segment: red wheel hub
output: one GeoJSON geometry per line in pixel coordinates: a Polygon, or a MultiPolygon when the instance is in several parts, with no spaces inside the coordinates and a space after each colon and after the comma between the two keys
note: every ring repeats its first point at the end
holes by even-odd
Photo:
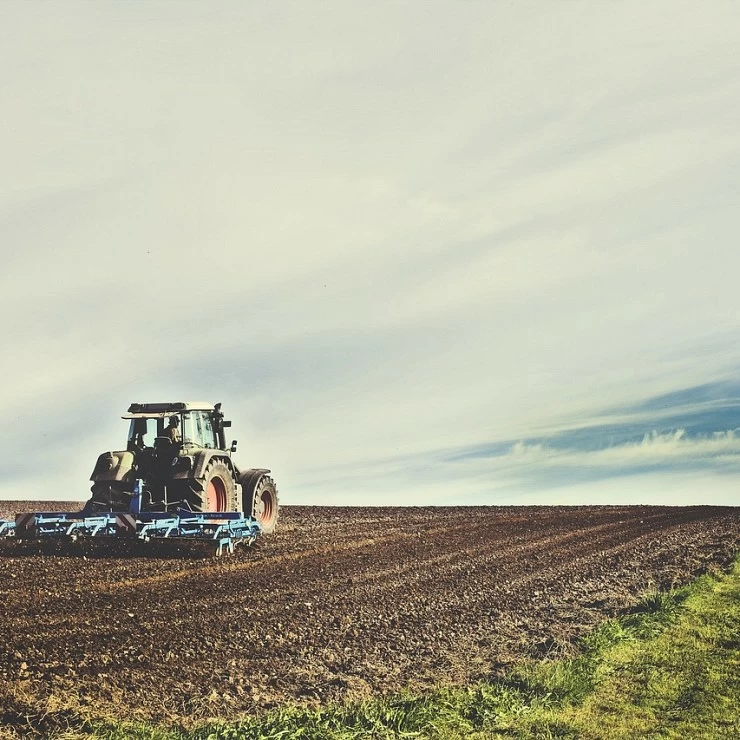
{"type": "Polygon", "coordinates": [[[273,497],[271,491],[267,490],[261,492],[257,507],[257,519],[266,524],[270,524],[275,514],[275,507],[273,497]]]}
{"type": "Polygon", "coordinates": [[[219,512],[227,510],[226,502],[227,498],[226,491],[226,487],[224,481],[218,477],[214,477],[209,482],[206,490],[205,503],[207,511],[219,512]]]}

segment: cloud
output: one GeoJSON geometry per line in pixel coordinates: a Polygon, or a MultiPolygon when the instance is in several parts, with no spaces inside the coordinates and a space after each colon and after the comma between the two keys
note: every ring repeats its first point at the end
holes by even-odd
{"type": "MultiPolygon", "coordinates": [[[[411,454],[398,453],[358,466],[347,464],[320,473],[323,486],[330,490],[350,485],[365,500],[387,501],[393,496],[385,481],[393,481],[398,488],[420,498],[425,490],[435,503],[512,503],[531,502],[574,503],[571,493],[578,490],[578,503],[588,503],[583,497],[591,484],[600,503],[624,503],[625,491],[630,491],[629,500],[634,503],[638,491],[649,491],[648,501],[658,500],[662,489],[665,501],[675,503],[668,483],[682,474],[697,484],[695,500],[703,503],[734,504],[737,495],[731,490],[740,473],[740,427],[722,429],[718,424],[728,419],[737,421],[740,402],[736,395],[737,385],[732,382],[719,382],[644,399],[628,408],[593,409],[595,422],[558,429],[542,436],[526,439],[504,439],[476,445],[431,449],[411,454]],[[714,489],[704,489],[704,482],[730,480],[714,489]],[[624,496],[606,500],[607,492],[622,491],[624,496]],[[605,485],[608,480],[622,481],[621,487],[605,485]],[[631,482],[639,477],[640,489],[631,489],[631,482]],[[662,412],[647,416],[645,409],[658,409],[662,412]],[[683,419],[684,426],[675,426],[678,419],[683,419]],[[706,399],[713,399],[707,410],[706,399]]],[[[311,473],[320,475],[316,467],[306,471],[307,484],[312,491],[311,473]]],[[[688,495],[688,486],[682,486],[683,495],[688,495]]]]}
{"type": "Polygon", "coordinates": [[[735,470],[740,470],[740,434],[733,430],[719,431],[706,438],[687,438],[685,429],[679,429],[663,434],[654,431],[644,435],[640,442],[613,446],[591,451],[566,450],[549,447],[539,444],[516,443],[511,447],[509,455],[503,465],[519,467],[535,465],[541,468],[581,468],[586,467],[599,469],[605,474],[649,466],[662,467],[688,467],[718,463],[734,466],[735,470]]]}
{"type": "MultiPolygon", "coordinates": [[[[311,9],[229,3],[209,9],[152,2],[145,6],[65,3],[40,16],[23,4],[5,3],[0,11],[0,62],[9,73],[0,93],[6,134],[0,143],[6,176],[0,184],[0,308],[4,321],[1,399],[8,424],[0,433],[2,449],[23,461],[19,442],[49,430],[41,445],[61,493],[77,498],[97,452],[118,445],[124,433],[117,417],[132,400],[201,397],[224,401],[248,464],[273,466],[287,502],[367,502],[382,488],[393,502],[409,502],[444,497],[452,481],[465,500],[502,489],[489,461],[512,458],[512,491],[545,483],[517,472],[512,448],[520,439],[543,470],[552,456],[576,478],[579,454],[606,461],[608,444],[626,459],[584,467],[624,471],[658,457],[665,468],[712,453],[697,440],[736,428],[731,404],[670,396],[733,382],[740,359],[737,232],[738,146],[737,9],[702,6],[554,6],[537,10],[475,2],[377,5],[330,3],[311,9]],[[389,481],[366,477],[378,460],[394,475],[389,481]],[[662,439],[686,428],[686,440],[662,439]],[[662,442],[641,443],[655,429],[662,442]]],[[[43,473],[21,463],[0,494],[34,490],[43,473]]]]}

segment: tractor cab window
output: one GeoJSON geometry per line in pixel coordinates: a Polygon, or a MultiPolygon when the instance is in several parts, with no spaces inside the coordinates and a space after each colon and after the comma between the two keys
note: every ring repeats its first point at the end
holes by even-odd
{"type": "Polygon", "coordinates": [[[211,448],[216,448],[217,446],[215,432],[213,428],[211,416],[209,412],[202,412],[202,419],[203,439],[204,447],[211,448]]]}
{"type": "Polygon", "coordinates": [[[131,420],[128,439],[129,449],[141,449],[144,447],[154,447],[154,440],[158,433],[157,428],[157,419],[136,418],[131,420]]]}
{"type": "Polygon", "coordinates": [[[184,443],[191,443],[198,446],[212,449],[216,447],[216,440],[209,413],[197,410],[182,414],[183,422],[183,439],[184,443]]]}
{"type": "Polygon", "coordinates": [[[193,412],[194,421],[196,426],[196,430],[197,438],[199,446],[204,447],[203,434],[202,422],[201,413],[198,411],[193,412]]]}
{"type": "Polygon", "coordinates": [[[200,446],[199,436],[195,422],[193,413],[182,413],[182,436],[183,444],[194,444],[200,446]]]}

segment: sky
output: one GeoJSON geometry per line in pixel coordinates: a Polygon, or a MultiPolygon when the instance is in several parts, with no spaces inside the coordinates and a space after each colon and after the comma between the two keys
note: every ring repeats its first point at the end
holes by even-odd
{"type": "Polygon", "coordinates": [[[1,499],[86,499],[97,454],[123,448],[128,425],[120,418],[131,402],[194,400],[224,403],[243,467],[271,467],[284,504],[370,505],[567,504],[738,504],[740,500],[740,4],[733,2],[360,2],[58,2],[0,2],[0,283],[1,499]]]}

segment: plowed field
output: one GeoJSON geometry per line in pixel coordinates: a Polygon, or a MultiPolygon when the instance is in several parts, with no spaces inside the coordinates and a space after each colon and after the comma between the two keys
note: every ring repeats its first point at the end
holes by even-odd
{"type": "MultiPolygon", "coordinates": [[[[9,549],[0,549],[0,707],[6,727],[30,711],[48,710],[51,719],[68,709],[92,714],[173,722],[216,716],[228,718],[284,702],[321,702],[443,683],[464,683],[487,677],[524,656],[556,654],[600,620],[630,606],[644,590],[682,583],[713,564],[725,564],[740,545],[740,509],[708,507],[675,508],[637,507],[338,508],[283,507],[276,535],[264,537],[258,547],[213,560],[21,556],[9,549]]],[[[38,507],[39,503],[0,502],[5,513],[38,507]]]]}

